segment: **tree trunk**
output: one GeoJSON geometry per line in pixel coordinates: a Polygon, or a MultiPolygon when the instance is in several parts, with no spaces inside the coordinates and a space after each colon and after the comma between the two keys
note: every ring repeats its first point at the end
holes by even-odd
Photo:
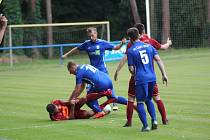
{"type": "Polygon", "coordinates": [[[136,23],[140,23],[141,22],[140,17],[138,13],[138,6],[137,8],[136,0],[130,0],[130,3],[133,16],[135,24],[136,23]]]}
{"type": "MultiPolygon", "coordinates": [[[[32,7],[28,10],[30,10],[29,15],[30,16],[34,17],[35,16],[36,8],[36,0],[30,0],[29,5],[30,3],[29,7],[32,7]]],[[[33,48],[32,51],[32,57],[37,58],[35,57],[39,58],[40,57],[40,53],[38,49],[37,48],[33,48]]],[[[36,38],[33,38],[32,43],[32,45],[37,45],[37,41],[36,38]]]]}
{"type": "MultiPolygon", "coordinates": [[[[46,12],[47,18],[47,22],[48,24],[52,23],[52,13],[51,4],[51,0],[46,0],[46,7],[47,11],[46,12]]],[[[48,27],[47,38],[47,43],[49,44],[53,44],[53,31],[52,26],[50,26],[48,27]]],[[[53,58],[53,48],[51,47],[49,48],[48,49],[48,58],[53,58]]]]}
{"type": "MultiPolygon", "coordinates": [[[[208,26],[210,29],[210,0],[207,0],[208,9],[207,12],[207,16],[208,26]]],[[[208,37],[208,42],[210,48],[210,34],[208,37]]],[[[207,30],[209,30],[208,28],[207,30]]]]}
{"type": "Polygon", "coordinates": [[[162,13],[163,17],[162,22],[162,29],[163,27],[162,32],[162,43],[166,42],[167,39],[170,35],[170,15],[169,4],[169,0],[162,0],[162,6],[163,4],[162,13]]]}

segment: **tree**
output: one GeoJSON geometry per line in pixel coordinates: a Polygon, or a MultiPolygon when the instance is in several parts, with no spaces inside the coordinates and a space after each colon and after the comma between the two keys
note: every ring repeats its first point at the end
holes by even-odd
{"type": "Polygon", "coordinates": [[[162,29],[162,42],[165,42],[170,35],[170,15],[169,4],[169,0],[162,0],[162,16],[163,14],[162,21],[162,25],[163,23],[162,27],[163,31],[162,29]]]}
{"type": "MultiPolygon", "coordinates": [[[[210,28],[210,0],[207,0],[208,9],[207,12],[207,21],[208,25],[207,29],[209,32],[210,28]]],[[[208,35],[208,42],[210,48],[210,35],[208,35]]]]}
{"type": "Polygon", "coordinates": [[[132,12],[133,18],[135,23],[140,23],[141,22],[138,12],[138,8],[136,2],[136,0],[130,0],[130,4],[132,12]]]}
{"type": "MultiPolygon", "coordinates": [[[[51,4],[51,0],[46,0],[46,11],[47,19],[47,23],[50,23],[48,24],[52,23],[52,13],[51,4]]],[[[47,43],[49,44],[53,44],[53,35],[52,26],[50,26],[48,27],[47,36],[47,43]]],[[[53,48],[51,47],[49,48],[48,49],[48,58],[52,58],[53,56],[53,48]]]]}

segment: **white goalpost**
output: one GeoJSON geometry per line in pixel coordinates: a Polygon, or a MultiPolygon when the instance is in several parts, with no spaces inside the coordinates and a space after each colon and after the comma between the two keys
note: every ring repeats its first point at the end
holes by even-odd
{"type": "Polygon", "coordinates": [[[47,43],[47,31],[49,27],[53,27],[53,44],[62,44],[75,43],[79,43],[83,42],[86,37],[86,29],[89,27],[93,26],[97,28],[98,32],[98,36],[102,39],[109,41],[110,41],[110,25],[109,21],[101,21],[97,22],[84,22],[66,23],[62,23],[42,24],[33,24],[13,25],[8,25],[8,29],[5,40],[5,46],[9,46],[10,65],[12,68],[13,64],[13,54],[15,50],[13,50],[13,47],[18,46],[25,46],[42,45],[46,45],[47,43]],[[19,39],[20,35],[23,38],[19,39]]]}

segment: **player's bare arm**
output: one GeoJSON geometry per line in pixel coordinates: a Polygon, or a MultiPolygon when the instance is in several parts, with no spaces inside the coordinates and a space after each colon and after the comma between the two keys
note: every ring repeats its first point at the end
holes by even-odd
{"type": "Polygon", "coordinates": [[[113,48],[113,50],[119,50],[126,42],[126,38],[123,38],[121,41],[121,43],[113,48]]]}
{"type": "Polygon", "coordinates": [[[78,49],[77,47],[76,47],[72,49],[63,55],[62,54],[62,58],[66,58],[70,55],[76,52],[78,49]]]}
{"type": "Polygon", "coordinates": [[[154,58],[157,63],[162,75],[162,76],[163,85],[165,83],[167,87],[168,79],[164,66],[164,65],[160,57],[158,56],[160,55],[155,55],[155,57],[154,58]]]}
{"type": "Polygon", "coordinates": [[[81,83],[83,84],[77,84],[75,87],[75,88],[70,97],[69,100],[70,103],[75,102],[71,100],[76,100],[77,97],[81,94],[85,87],[85,83],[81,83]]]}
{"type": "Polygon", "coordinates": [[[136,74],[135,73],[134,67],[133,66],[129,66],[129,71],[131,74],[132,75],[136,74]]]}
{"type": "Polygon", "coordinates": [[[120,63],[118,65],[114,75],[114,79],[116,82],[118,78],[118,74],[119,72],[127,61],[127,55],[125,55],[120,61],[120,63]]]}
{"type": "Polygon", "coordinates": [[[172,42],[168,37],[167,41],[168,42],[160,46],[162,47],[159,49],[165,50],[169,48],[169,46],[173,45],[172,44],[172,42]]]}

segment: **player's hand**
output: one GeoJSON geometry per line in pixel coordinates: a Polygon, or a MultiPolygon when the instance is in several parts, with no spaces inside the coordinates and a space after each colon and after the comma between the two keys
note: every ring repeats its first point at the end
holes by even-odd
{"type": "Polygon", "coordinates": [[[163,75],[162,78],[163,84],[166,84],[167,87],[168,81],[168,77],[165,75],[163,75]]]}
{"type": "Polygon", "coordinates": [[[0,14],[0,28],[3,29],[1,28],[6,28],[8,20],[7,19],[4,15],[3,17],[3,14],[0,14]]]}
{"type": "Polygon", "coordinates": [[[63,59],[67,58],[67,55],[62,55],[62,59],[63,59]]]}
{"type": "Polygon", "coordinates": [[[116,71],[114,75],[114,80],[117,81],[118,79],[118,72],[116,71]]]}
{"type": "Polygon", "coordinates": [[[72,99],[71,101],[70,99],[70,104],[74,105],[78,102],[77,101],[76,99],[72,99]]]}
{"type": "Polygon", "coordinates": [[[121,41],[122,44],[125,44],[126,42],[126,38],[123,38],[121,41]]]}
{"type": "Polygon", "coordinates": [[[170,45],[172,45],[172,42],[169,37],[167,40],[167,43],[170,45]]]}

